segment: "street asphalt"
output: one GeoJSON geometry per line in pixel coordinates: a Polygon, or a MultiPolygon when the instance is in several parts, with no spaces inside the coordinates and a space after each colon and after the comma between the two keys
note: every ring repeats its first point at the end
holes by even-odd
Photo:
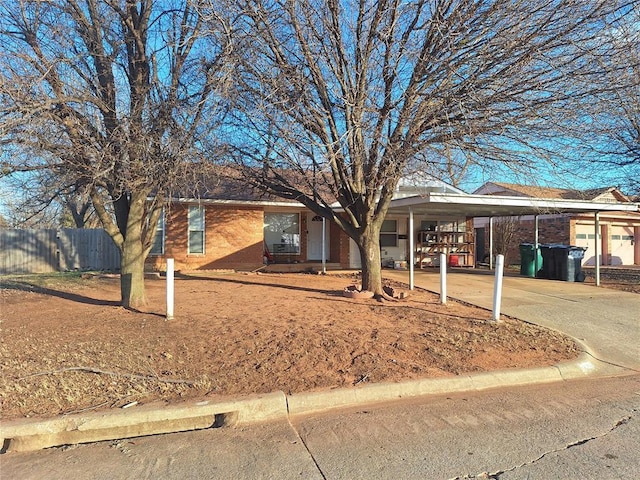
{"type": "MultiPolygon", "coordinates": [[[[165,433],[274,421],[334,409],[432,394],[481,390],[498,387],[544,383],[594,376],[615,376],[640,372],[640,295],[577,283],[507,276],[503,280],[502,314],[562,332],[574,338],[584,350],[578,359],[554,366],[523,370],[508,370],[436,379],[429,379],[398,383],[375,384],[352,388],[286,396],[283,392],[229,399],[222,402],[193,402],[176,405],[149,405],[122,410],[71,415],[49,419],[23,419],[0,422],[0,437],[3,452],[36,450],[52,446],[110,440],[165,433]]],[[[453,270],[447,277],[448,298],[459,300],[492,310],[494,277],[486,273],[453,270]]],[[[417,270],[414,277],[416,287],[439,292],[439,274],[433,271],[417,270]]],[[[409,272],[385,269],[382,276],[409,284],[409,272]]]]}

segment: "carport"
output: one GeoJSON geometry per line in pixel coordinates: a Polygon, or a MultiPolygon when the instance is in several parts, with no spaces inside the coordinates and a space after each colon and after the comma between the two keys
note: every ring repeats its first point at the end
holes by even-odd
{"type": "MultiPolygon", "coordinates": [[[[535,232],[532,242],[537,250],[539,246],[538,237],[538,216],[548,214],[562,214],[577,213],[594,215],[595,251],[596,262],[595,269],[596,285],[600,285],[601,245],[600,222],[600,212],[639,212],[640,204],[634,203],[610,203],[579,200],[551,199],[524,197],[495,196],[432,192],[427,194],[395,199],[390,203],[389,214],[407,215],[409,220],[409,257],[410,289],[414,288],[415,243],[414,233],[414,215],[425,215],[445,217],[490,217],[490,236],[492,236],[492,217],[524,216],[531,214],[534,218],[535,232]]],[[[494,256],[490,247],[490,259],[494,256]]]]}

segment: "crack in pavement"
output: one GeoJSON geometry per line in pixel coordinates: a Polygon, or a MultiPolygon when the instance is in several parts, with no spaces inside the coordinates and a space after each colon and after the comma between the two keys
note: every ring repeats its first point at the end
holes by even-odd
{"type": "Polygon", "coordinates": [[[323,480],[328,480],[325,474],[322,470],[318,462],[313,454],[309,448],[305,440],[300,434],[295,426],[291,422],[290,418],[288,416],[287,420],[290,427],[296,435],[307,452],[314,464],[317,470],[321,476],[323,480]]]}
{"type": "Polygon", "coordinates": [[[505,470],[500,470],[491,473],[487,472],[483,472],[475,475],[471,475],[457,476],[449,480],[463,480],[474,479],[499,480],[504,473],[508,473],[527,466],[532,465],[539,461],[548,455],[567,450],[577,446],[583,445],[591,441],[605,437],[620,427],[628,423],[633,417],[632,415],[628,415],[617,422],[607,431],[601,434],[572,442],[561,448],[559,448],[545,452],[538,457],[534,459],[505,470]]]}

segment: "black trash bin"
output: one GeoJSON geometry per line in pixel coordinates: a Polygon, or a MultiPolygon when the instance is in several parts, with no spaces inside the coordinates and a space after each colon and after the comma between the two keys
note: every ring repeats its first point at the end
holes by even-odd
{"type": "Polygon", "coordinates": [[[542,267],[540,276],[541,278],[552,279],[556,279],[556,265],[555,265],[553,245],[546,244],[544,245],[540,245],[540,250],[542,258],[542,267]]]}
{"type": "Polygon", "coordinates": [[[543,262],[539,249],[536,249],[534,244],[524,243],[520,245],[520,255],[521,259],[520,266],[520,274],[533,278],[535,278],[539,270],[541,269],[543,262]]]}
{"type": "Polygon", "coordinates": [[[584,282],[585,280],[585,275],[582,269],[582,261],[585,254],[586,248],[574,246],[568,247],[568,275],[570,279],[567,281],[584,282]]]}
{"type": "Polygon", "coordinates": [[[574,270],[573,265],[570,265],[568,254],[570,247],[565,245],[554,245],[552,248],[554,263],[555,261],[555,275],[554,279],[574,282],[574,270]]]}

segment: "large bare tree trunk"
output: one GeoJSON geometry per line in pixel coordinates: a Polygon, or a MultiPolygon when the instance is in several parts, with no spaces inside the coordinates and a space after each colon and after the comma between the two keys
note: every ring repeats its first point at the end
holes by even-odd
{"type": "Polygon", "coordinates": [[[362,289],[372,291],[376,297],[383,296],[382,285],[381,262],[379,240],[379,234],[369,231],[368,234],[364,234],[356,240],[361,256],[362,278],[362,289]]]}
{"type": "Polygon", "coordinates": [[[128,212],[126,233],[123,244],[121,262],[121,297],[123,306],[135,309],[144,306],[146,302],[144,283],[144,265],[146,257],[142,226],[146,217],[145,207],[146,195],[142,193],[132,196],[128,212]]]}
{"type": "Polygon", "coordinates": [[[144,283],[144,259],[143,250],[141,242],[132,241],[127,238],[125,241],[125,247],[122,253],[121,264],[121,299],[122,305],[128,308],[137,309],[146,305],[146,299],[144,283]]]}

